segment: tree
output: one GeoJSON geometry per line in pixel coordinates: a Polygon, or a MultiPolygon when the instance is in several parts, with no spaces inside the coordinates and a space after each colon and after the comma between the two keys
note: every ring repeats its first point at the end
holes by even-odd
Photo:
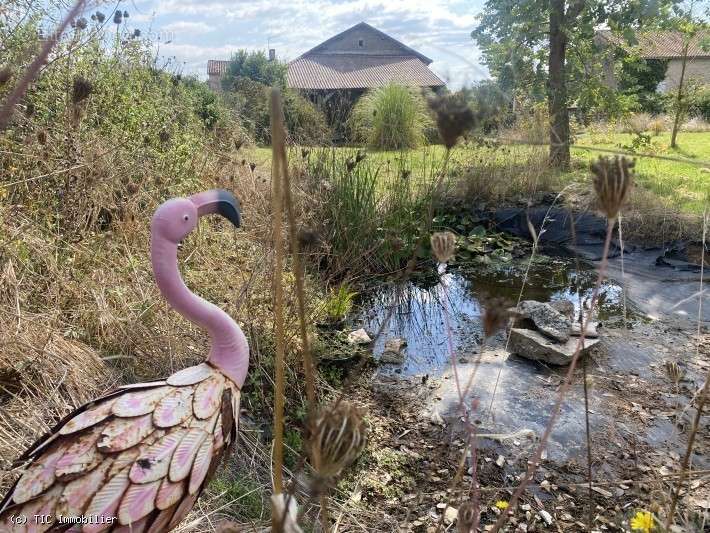
{"type": "MultiPolygon", "coordinates": [[[[568,107],[568,87],[571,81],[578,85],[597,82],[586,71],[588,64],[593,63],[590,53],[596,28],[605,23],[614,28],[623,27],[631,39],[635,29],[651,24],[668,13],[668,7],[678,0],[487,0],[479,26],[472,33],[482,50],[485,62],[494,77],[506,84],[501,90],[507,90],[511,84],[509,79],[512,75],[514,90],[539,90],[531,73],[541,73],[545,81],[546,95],[550,117],[550,162],[554,167],[567,168],[570,160],[570,141],[568,107]],[[569,49],[582,56],[573,62],[569,62],[568,53],[569,49]]],[[[574,94],[582,94],[580,89],[574,94]]]]}
{"type": "Polygon", "coordinates": [[[275,59],[270,61],[262,51],[253,52],[249,52],[245,50],[239,50],[231,58],[227,71],[222,80],[222,86],[224,90],[232,90],[235,82],[239,78],[247,78],[251,80],[268,86],[284,88],[286,84],[286,78],[287,66],[283,63],[275,59]]]}

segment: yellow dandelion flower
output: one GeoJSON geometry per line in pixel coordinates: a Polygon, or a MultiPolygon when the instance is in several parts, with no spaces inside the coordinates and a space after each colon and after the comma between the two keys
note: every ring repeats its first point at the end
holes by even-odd
{"type": "Polygon", "coordinates": [[[631,520],[631,523],[630,523],[632,530],[640,531],[644,533],[650,533],[654,528],[654,518],[652,513],[647,511],[638,511],[631,520]]]}
{"type": "Polygon", "coordinates": [[[503,510],[507,509],[509,505],[507,501],[501,500],[500,500],[495,503],[495,507],[496,507],[499,509],[503,510]]]}

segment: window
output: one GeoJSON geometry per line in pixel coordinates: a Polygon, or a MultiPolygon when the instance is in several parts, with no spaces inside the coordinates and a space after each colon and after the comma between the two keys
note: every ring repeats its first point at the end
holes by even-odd
{"type": "Polygon", "coordinates": [[[363,39],[359,39],[358,41],[358,45],[359,47],[363,47],[364,45],[364,41],[363,39]]]}

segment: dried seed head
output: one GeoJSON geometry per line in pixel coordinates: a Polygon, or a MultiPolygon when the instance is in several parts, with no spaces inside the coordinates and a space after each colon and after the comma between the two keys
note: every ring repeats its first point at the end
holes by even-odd
{"type": "Polygon", "coordinates": [[[677,386],[684,377],[684,373],[678,364],[674,361],[665,361],[664,364],[667,374],[670,380],[677,386]]]}
{"type": "Polygon", "coordinates": [[[441,263],[445,263],[455,256],[455,236],[452,232],[446,231],[444,232],[437,232],[432,234],[430,239],[432,251],[437,260],[441,263]]]}
{"type": "Polygon", "coordinates": [[[350,158],[349,158],[345,161],[346,169],[349,173],[350,172],[354,169],[356,165],[356,161],[354,159],[350,158]]]}
{"type": "Polygon", "coordinates": [[[402,179],[406,180],[407,179],[411,176],[411,170],[407,169],[403,169],[401,172],[401,175],[402,179]]]}
{"type": "Polygon", "coordinates": [[[308,426],[309,433],[307,442],[308,450],[312,465],[317,468],[319,476],[326,478],[331,478],[335,477],[354,461],[362,451],[366,443],[366,427],[359,410],[347,402],[341,401],[332,406],[322,409],[310,422],[308,426]]]}
{"type": "Polygon", "coordinates": [[[357,163],[363,160],[367,157],[367,154],[361,150],[358,150],[356,154],[355,162],[357,163]]]}
{"type": "Polygon", "coordinates": [[[476,507],[472,501],[466,501],[461,503],[458,509],[457,523],[458,527],[458,533],[470,533],[474,528],[476,520],[476,507]]]}
{"type": "Polygon", "coordinates": [[[78,104],[87,98],[91,93],[93,89],[93,86],[91,82],[81,76],[77,76],[74,78],[72,90],[71,99],[74,104],[78,104]]]}
{"type": "Polygon", "coordinates": [[[8,66],[4,66],[0,68],[0,86],[2,86],[6,84],[12,77],[12,71],[10,67],[8,66]]]}
{"type": "Polygon", "coordinates": [[[600,209],[609,219],[615,219],[625,201],[633,181],[633,169],[636,162],[622,156],[611,158],[600,156],[596,163],[592,163],[591,168],[593,175],[593,184],[597,197],[600,209]]]}
{"type": "Polygon", "coordinates": [[[307,228],[301,228],[298,232],[297,236],[299,245],[299,249],[302,251],[307,250],[315,246],[319,243],[320,239],[318,233],[314,230],[307,228]]]}
{"type": "Polygon", "coordinates": [[[303,148],[301,150],[301,155],[303,159],[306,159],[308,156],[310,152],[310,150],[303,148]]]}
{"type": "Polygon", "coordinates": [[[484,336],[487,338],[493,335],[506,324],[510,317],[509,306],[507,302],[502,298],[497,297],[493,297],[482,301],[483,310],[482,321],[484,336]]]}
{"type": "Polygon", "coordinates": [[[141,30],[137,28],[133,30],[133,35],[132,35],[134,39],[140,38],[141,34],[141,30]]]}
{"type": "Polygon", "coordinates": [[[461,136],[475,126],[475,117],[471,109],[463,99],[463,98],[457,95],[444,95],[429,100],[429,105],[436,115],[437,128],[445,146],[449,149],[453,147],[461,136]]]}
{"type": "Polygon", "coordinates": [[[256,166],[256,164],[252,162],[248,164],[250,165],[249,166],[252,172],[255,170],[256,166]]]}
{"type": "Polygon", "coordinates": [[[235,139],[234,142],[236,151],[237,150],[238,150],[242,147],[244,142],[243,139],[235,139]]]}
{"type": "Polygon", "coordinates": [[[159,140],[162,144],[166,144],[169,142],[170,138],[170,134],[164,127],[159,133],[158,138],[159,136],[159,140]]]}
{"type": "Polygon", "coordinates": [[[122,23],[123,19],[123,15],[121,11],[117,11],[114,13],[113,22],[118,25],[119,25],[122,23]]]}
{"type": "Polygon", "coordinates": [[[87,25],[88,27],[88,22],[86,18],[82,17],[76,21],[76,28],[80,29],[81,30],[86,29],[87,25]]]}
{"type": "Polygon", "coordinates": [[[100,24],[104,22],[106,17],[105,14],[99,11],[98,10],[95,14],[96,19],[100,24]]]}
{"type": "Polygon", "coordinates": [[[39,130],[37,133],[37,139],[39,143],[39,144],[44,145],[47,143],[47,135],[45,130],[39,130]]]}

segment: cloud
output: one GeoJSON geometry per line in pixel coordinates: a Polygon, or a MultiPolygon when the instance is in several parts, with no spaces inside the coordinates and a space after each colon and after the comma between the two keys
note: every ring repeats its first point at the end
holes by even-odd
{"type": "Polygon", "coordinates": [[[187,21],[181,20],[165,24],[160,27],[161,31],[166,31],[175,34],[176,36],[181,34],[198,35],[217,30],[216,28],[209,24],[199,21],[187,21]]]}

